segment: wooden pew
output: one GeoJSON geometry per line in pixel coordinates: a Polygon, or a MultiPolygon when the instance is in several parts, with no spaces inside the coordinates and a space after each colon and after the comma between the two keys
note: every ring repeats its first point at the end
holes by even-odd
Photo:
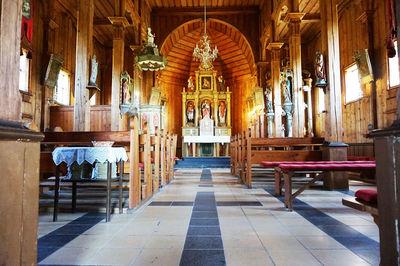
{"type": "Polygon", "coordinates": [[[354,197],[347,197],[342,199],[342,204],[346,206],[363,212],[367,212],[371,214],[376,225],[379,227],[379,215],[377,203],[369,203],[361,200],[354,197]]]}
{"type": "Polygon", "coordinates": [[[315,173],[315,171],[319,171],[323,172],[328,171],[363,171],[367,170],[374,171],[376,167],[375,163],[349,164],[319,164],[306,163],[302,164],[281,164],[274,170],[280,172],[283,176],[284,180],[285,196],[285,202],[284,200],[285,207],[292,211],[293,208],[292,203],[294,198],[301,194],[304,190],[308,188],[316,182],[322,179],[323,175],[321,174],[317,175],[310,181],[306,184],[301,187],[294,193],[292,193],[292,178],[293,174],[297,171],[315,173]]]}
{"type": "Polygon", "coordinates": [[[243,182],[249,187],[251,187],[252,179],[252,168],[258,165],[263,161],[318,161],[322,160],[322,152],[321,147],[325,139],[317,137],[297,138],[260,138],[252,137],[255,133],[248,130],[244,132],[239,149],[239,162],[241,165],[240,176],[243,182]]]}
{"type": "MultiPolygon", "coordinates": [[[[287,161],[263,161],[262,160],[261,165],[267,168],[272,168],[279,167],[279,165],[284,164],[368,164],[373,163],[375,162],[367,161],[291,161],[293,162],[287,161]]],[[[275,183],[275,195],[277,196],[281,196],[282,192],[282,176],[280,171],[275,171],[274,179],[275,183]]]]}

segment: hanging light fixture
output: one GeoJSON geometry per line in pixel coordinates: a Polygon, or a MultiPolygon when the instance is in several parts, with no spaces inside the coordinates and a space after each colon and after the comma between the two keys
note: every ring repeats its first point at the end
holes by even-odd
{"type": "Polygon", "coordinates": [[[211,49],[210,44],[210,40],[208,40],[208,37],[206,31],[206,0],[204,0],[204,32],[203,39],[202,39],[197,43],[193,53],[194,59],[201,62],[200,68],[204,70],[207,70],[212,68],[212,62],[217,58],[218,50],[216,45],[213,50],[211,49]]]}
{"type": "Polygon", "coordinates": [[[158,48],[156,44],[154,44],[154,39],[155,35],[151,33],[151,28],[148,28],[148,41],[146,45],[139,54],[139,55],[135,57],[135,61],[136,63],[142,71],[158,71],[164,69],[167,64],[167,59],[160,54],[158,48]]]}

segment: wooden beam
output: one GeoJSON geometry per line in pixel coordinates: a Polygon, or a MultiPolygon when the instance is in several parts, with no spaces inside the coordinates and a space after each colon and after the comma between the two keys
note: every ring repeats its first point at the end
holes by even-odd
{"type": "Polygon", "coordinates": [[[90,66],[89,62],[92,55],[93,47],[93,27],[94,5],[94,0],[79,0],[77,23],[76,59],[75,71],[74,116],[74,131],[90,131],[90,110],[89,91],[87,88],[90,72],[90,66]]]}
{"type": "MultiPolygon", "coordinates": [[[[321,14],[319,13],[308,13],[303,15],[305,16],[302,19],[302,23],[317,23],[321,22],[321,14]]],[[[290,16],[286,15],[282,17],[281,18],[281,22],[289,22],[289,17],[290,16]]]]}
{"type": "MultiPolygon", "coordinates": [[[[172,16],[204,16],[204,8],[154,8],[151,13],[152,16],[167,16],[171,17],[172,16]]],[[[207,8],[207,15],[213,16],[224,15],[244,15],[259,14],[259,7],[226,7],[224,8],[207,8]]]]}

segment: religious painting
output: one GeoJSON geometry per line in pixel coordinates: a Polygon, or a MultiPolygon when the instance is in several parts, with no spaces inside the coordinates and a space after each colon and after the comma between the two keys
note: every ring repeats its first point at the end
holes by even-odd
{"type": "Polygon", "coordinates": [[[264,107],[264,100],[263,89],[260,87],[256,87],[253,89],[254,95],[254,100],[255,108],[258,110],[262,110],[264,107]]]}
{"type": "Polygon", "coordinates": [[[353,53],[353,57],[357,65],[357,66],[359,73],[359,77],[362,84],[368,83],[369,82],[373,80],[373,74],[372,67],[368,52],[368,49],[364,49],[362,50],[356,51],[353,53]]]}
{"type": "Polygon", "coordinates": [[[226,124],[226,111],[227,113],[226,102],[224,101],[219,101],[218,104],[218,121],[221,126],[226,124]]]}
{"type": "Polygon", "coordinates": [[[194,123],[195,113],[195,105],[193,101],[188,101],[186,105],[186,117],[188,125],[190,123],[194,124],[192,123],[194,123]]]}
{"type": "Polygon", "coordinates": [[[57,54],[52,54],[50,57],[49,63],[47,69],[45,77],[45,85],[50,88],[54,88],[56,86],[58,78],[59,73],[63,64],[63,57],[61,53],[57,54]]]}
{"type": "Polygon", "coordinates": [[[201,114],[203,120],[206,117],[211,118],[211,100],[207,99],[206,99],[201,102],[201,114]]]}
{"type": "Polygon", "coordinates": [[[211,76],[201,76],[200,79],[200,86],[201,90],[211,90],[212,83],[211,76]]]}
{"type": "Polygon", "coordinates": [[[145,130],[148,125],[148,115],[146,113],[142,113],[141,116],[141,130],[145,130]]]}
{"type": "Polygon", "coordinates": [[[133,87],[132,82],[132,80],[127,72],[126,71],[122,73],[120,77],[121,91],[121,104],[131,104],[131,99],[133,87]]]}

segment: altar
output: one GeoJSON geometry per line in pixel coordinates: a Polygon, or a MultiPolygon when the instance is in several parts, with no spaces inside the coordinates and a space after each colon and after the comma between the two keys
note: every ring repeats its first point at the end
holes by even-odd
{"type": "Polygon", "coordinates": [[[182,95],[182,138],[182,149],[183,157],[195,156],[229,156],[229,145],[231,133],[231,94],[229,87],[225,87],[225,82],[221,74],[217,78],[217,71],[213,69],[212,64],[201,64],[199,70],[195,72],[195,77],[189,76],[187,88],[183,88],[182,95]]]}

